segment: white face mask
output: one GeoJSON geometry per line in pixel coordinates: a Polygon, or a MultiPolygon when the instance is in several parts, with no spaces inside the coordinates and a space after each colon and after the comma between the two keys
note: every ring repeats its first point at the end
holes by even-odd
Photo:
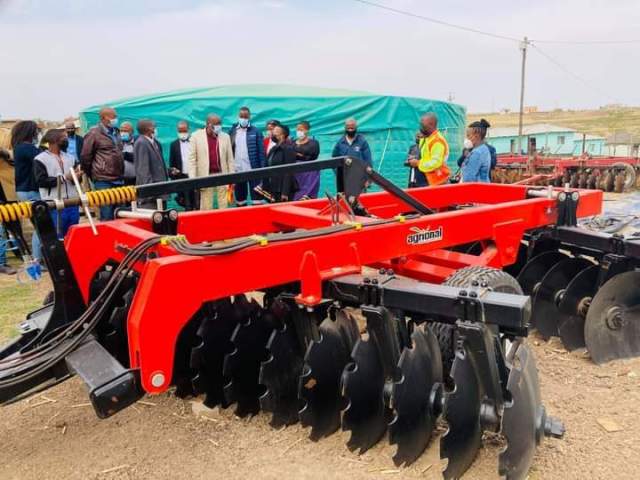
{"type": "Polygon", "coordinates": [[[186,141],[189,137],[189,133],[187,132],[179,132],[178,134],[178,138],[181,140],[186,141]]]}
{"type": "Polygon", "coordinates": [[[473,147],[473,143],[467,138],[465,138],[464,143],[464,148],[467,149],[472,149],[473,147]]]}
{"type": "Polygon", "coordinates": [[[213,129],[216,134],[219,134],[222,130],[222,126],[220,125],[215,125],[214,124],[213,129]]]}
{"type": "Polygon", "coordinates": [[[302,140],[300,139],[304,139],[306,136],[306,132],[303,130],[296,130],[296,138],[302,140]]]}

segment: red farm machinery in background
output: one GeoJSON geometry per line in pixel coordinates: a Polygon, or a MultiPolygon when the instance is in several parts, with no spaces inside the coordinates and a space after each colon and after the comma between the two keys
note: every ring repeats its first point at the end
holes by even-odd
{"type": "Polygon", "coordinates": [[[594,157],[587,155],[576,157],[533,156],[500,154],[496,166],[492,173],[492,182],[499,183],[533,185],[549,185],[560,187],[568,184],[570,188],[593,189],[621,193],[636,187],[636,183],[640,166],[640,159],[633,157],[594,157]]]}
{"type": "Polygon", "coordinates": [[[236,173],[82,194],[79,201],[0,205],[3,222],[30,216],[44,244],[45,257],[54,285],[54,302],[33,313],[20,326],[21,336],[0,351],[0,402],[11,402],[77,374],[84,380],[97,415],[106,418],[138,400],[144,394],[157,394],[173,388],[178,396],[204,395],[207,406],[233,407],[240,417],[267,411],[275,428],[300,421],[309,428],[314,441],[341,429],[351,432],[348,449],[364,452],[386,436],[398,448],[393,458],[397,465],[409,465],[421,455],[433,437],[437,421],[445,421],[448,430],[439,438],[441,457],[448,460],[444,478],[459,478],[473,462],[486,431],[502,433],[506,443],[497,470],[509,479],[526,479],[537,446],[544,436],[562,437],[565,428],[542,405],[534,356],[525,339],[533,327],[546,336],[559,335],[569,348],[587,347],[596,362],[640,354],[636,315],[640,245],[619,237],[596,234],[576,228],[576,219],[601,213],[601,191],[517,185],[461,184],[402,191],[359,160],[336,158],[236,173]],[[135,199],[326,168],[338,170],[344,192],[324,199],[205,212],[136,209],[135,199]],[[75,202],[87,207],[134,201],[130,209],[120,208],[115,221],[73,227],[64,243],[57,240],[50,212],[75,202]],[[366,181],[379,185],[383,192],[360,194],[366,181]]]}

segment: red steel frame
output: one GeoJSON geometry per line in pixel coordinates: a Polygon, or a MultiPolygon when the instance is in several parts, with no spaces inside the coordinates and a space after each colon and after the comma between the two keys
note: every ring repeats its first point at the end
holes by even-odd
{"type": "MultiPolygon", "coordinates": [[[[172,375],[175,343],[179,333],[204,302],[296,281],[301,281],[301,294],[297,300],[302,304],[313,305],[320,301],[322,282],[345,274],[360,272],[363,266],[383,266],[392,268],[399,274],[430,282],[440,282],[455,270],[470,265],[486,265],[499,268],[514,262],[524,231],[553,224],[557,217],[556,201],[548,198],[526,198],[527,186],[479,184],[460,184],[409,190],[412,196],[438,212],[410,219],[400,215],[409,208],[396,198],[385,192],[361,195],[361,203],[377,218],[394,219],[390,223],[366,226],[377,220],[369,217],[357,217],[353,230],[318,237],[253,246],[231,254],[203,257],[181,255],[168,245],[154,247],[158,257],[137,264],[135,268],[140,277],[128,318],[128,330],[131,367],[140,369],[143,389],[150,393],[160,393],[168,388],[172,375]],[[484,251],[478,256],[456,253],[445,248],[476,241],[483,241],[484,251]],[[443,232],[428,243],[409,243],[408,237],[418,229],[443,232]],[[451,205],[474,204],[472,208],[450,210],[451,205]]],[[[193,243],[224,240],[274,232],[325,227],[332,223],[327,199],[205,212],[191,212],[180,214],[177,231],[193,243]]],[[[94,236],[88,225],[74,226],[65,240],[65,246],[84,298],[88,299],[90,282],[96,271],[109,260],[121,261],[124,255],[121,246],[131,248],[153,235],[148,221],[122,219],[97,225],[99,236],[94,236]]],[[[601,211],[602,191],[582,190],[578,207],[578,217],[596,215],[601,211]]]]}

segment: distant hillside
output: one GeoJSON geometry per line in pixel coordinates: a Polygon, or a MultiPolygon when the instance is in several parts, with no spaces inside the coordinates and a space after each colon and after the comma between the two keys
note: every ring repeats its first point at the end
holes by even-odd
{"type": "MultiPolygon", "coordinates": [[[[640,108],[630,107],[612,110],[558,111],[533,113],[524,115],[524,124],[548,123],[572,128],[584,133],[606,136],[615,132],[626,131],[640,135],[640,108]]],[[[494,127],[518,126],[518,112],[506,114],[492,113],[468,113],[468,123],[485,117],[494,127]]]]}

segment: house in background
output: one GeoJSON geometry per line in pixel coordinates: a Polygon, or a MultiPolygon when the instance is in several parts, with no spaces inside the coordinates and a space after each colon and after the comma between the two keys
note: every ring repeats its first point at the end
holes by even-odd
{"type": "Polygon", "coordinates": [[[626,157],[638,157],[640,152],[640,136],[627,132],[616,132],[606,138],[606,154],[611,156],[626,157]]]}
{"type": "MultiPolygon", "coordinates": [[[[524,126],[521,144],[522,154],[539,153],[553,155],[581,155],[584,142],[585,150],[592,155],[604,155],[605,138],[592,135],[586,135],[583,143],[583,135],[575,130],[570,128],[549,124],[534,124],[524,126]]],[[[516,154],[518,149],[518,127],[498,127],[489,129],[487,142],[495,147],[498,154],[516,154]]]]}

